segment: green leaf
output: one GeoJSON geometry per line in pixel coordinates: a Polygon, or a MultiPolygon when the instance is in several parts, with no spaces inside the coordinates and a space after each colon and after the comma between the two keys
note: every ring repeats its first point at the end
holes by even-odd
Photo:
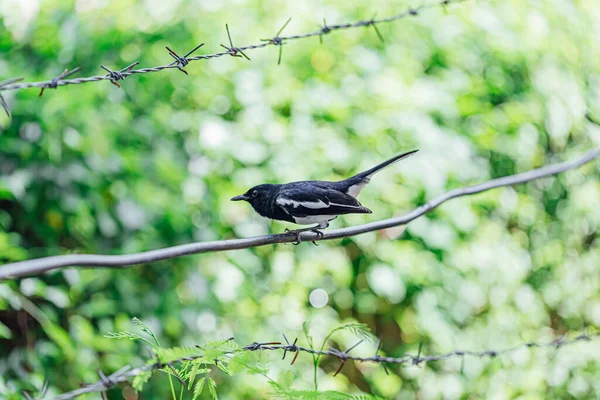
{"type": "Polygon", "coordinates": [[[71,336],[61,327],[47,320],[42,325],[46,333],[61,349],[67,358],[67,359],[71,360],[75,358],[77,354],[71,336]]]}
{"type": "Polygon", "coordinates": [[[354,400],[386,400],[383,398],[378,396],[367,394],[361,394],[359,395],[355,395],[351,396],[351,399],[354,400]]]}
{"type": "Polygon", "coordinates": [[[210,372],[211,371],[207,368],[199,368],[203,365],[202,364],[201,360],[193,360],[191,369],[187,375],[185,379],[189,380],[188,386],[188,390],[191,388],[197,375],[205,374],[210,372]]]}
{"type": "Polygon", "coordinates": [[[224,362],[220,362],[216,364],[219,369],[220,369],[228,375],[231,376],[232,374],[228,369],[224,362]]]}
{"type": "Polygon", "coordinates": [[[155,347],[155,345],[151,342],[145,338],[137,334],[126,331],[122,331],[124,332],[108,332],[108,333],[104,335],[104,337],[114,339],[119,339],[140,340],[146,342],[149,346],[155,347]]]}
{"type": "Polygon", "coordinates": [[[248,367],[253,364],[253,360],[257,357],[251,352],[239,352],[233,354],[228,363],[228,369],[233,375],[242,371],[246,371],[251,372],[248,367]]]}
{"type": "Polygon", "coordinates": [[[0,338],[7,339],[11,339],[12,337],[12,333],[8,327],[4,324],[1,321],[0,324],[0,338]]]}
{"type": "Polygon", "coordinates": [[[163,363],[169,363],[180,360],[185,358],[194,357],[202,357],[202,351],[195,347],[174,347],[172,348],[159,348],[155,349],[155,353],[159,360],[163,363]]]}
{"type": "Polygon", "coordinates": [[[351,395],[333,390],[325,391],[293,390],[295,389],[285,388],[271,381],[273,391],[272,393],[274,398],[278,399],[293,400],[299,399],[304,400],[384,400],[379,397],[368,394],[351,395]]]}
{"type": "Polygon", "coordinates": [[[199,347],[204,353],[203,355],[205,359],[209,360],[213,360],[219,358],[225,354],[230,353],[240,348],[238,345],[230,339],[224,339],[222,340],[212,341],[208,342],[203,345],[199,347]]]}
{"type": "Polygon", "coordinates": [[[367,340],[371,340],[373,336],[370,331],[367,325],[362,323],[352,322],[337,327],[331,330],[327,336],[325,342],[335,333],[340,331],[347,330],[355,335],[367,340]]]}
{"type": "Polygon", "coordinates": [[[6,200],[13,199],[14,195],[10,189],[5,182],[0,181],[0,200],[6,200]]]}
{"type": "Polygon", "coordinates": [[[341,392],[333,391],[323,391],[301,390],[296,390],[288,388],[283,388],[280,386],[271,384],[273,390],[272,394],[274,399],[294,400],[298,399],[305,400],[349,400],[354,398],[352,396],[341,392]]]}
{"type": "Polygon", "coordinates": [[[308,321],[305,321],[302,325],[303,331],[311,349],[314,350],[313,342],[313,338],[312,337],[309,333],[309,325],[308,321]]]}
{"type": "Polygon", "coordinates": [[[160,347],[160,344],[157,338],[150,328],[140,320],[138,318],[134,317],[131,321],[138,326],[142,331],[149,335],[153,339],[156,344],[156,347],[160,347]]]}
{"type": "Polygon", "coordinates": [[[217,386],[215,381],[209,376],[208,378],[209,382],[209,386],[208,386],[211,397],[215,400],[218,400],[216,389],[217,386]]]}
{"type": "Polygon", "coordinates": [[[194,388],[192,400],[196,400],[199,397],[203,390],[203,388],[207,378],[206,377],[202,377],[196,384],[194,388]]]}
{"type": "Polygon", "coordinates": [[[132,386],[135,391],[138,392],[142,391],[143,387],[148,381],[151,377],[152,376],[152,372],[151,370],[147,370],[136,376],[134,378],[132,382],[132,386]]]}
{"type": "Polygon", "coordinates": [[[185,377],[188,375],[189,371],[188,371],[192,365],[192,361],[188,360],[184,360],[186,361],[182,361],[181,366],[177,371],[180,376],[185,377]]]}
{"type": "Polygon", "coordinates": [[[292,371],[288,370],[286,371],[280,371],[277,382],[283,389],[287,389],[291,388],[293,381],[293,375],[292,371]]]}

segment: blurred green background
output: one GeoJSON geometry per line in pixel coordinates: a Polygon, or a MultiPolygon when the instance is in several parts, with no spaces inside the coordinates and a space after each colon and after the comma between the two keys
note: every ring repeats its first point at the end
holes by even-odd
{"type": "MultiPolygon", "coordinates": [[[[377,175],[359,199],[375,213],[338,218],[332,227],[353,225],[401,214],[450,189],[576,157],[600,142],[600,128],[586,120],[585,113],[600,121],[600,5],[596,0],[467,1],[379,27],[386,42],[381,42],[372,28],[346,30],[323,37],[286,43],[279,67],[277,47],[246,52],[251,59],[226,57],[188,64],[189,77],[176,70],[128,77],[118,89],[107,81],[52,89],[2,93],[12,107],[12,118],[0,113],[0,263],[74,252],[121,254],[192,242],[277,233],[290,226],[261,219],[246,205],[228,201],[256,183],[314,179],[339,179],[415,147],[419,154],[377,175]]],[[[142,345],[103,337],[109,331],[132,330],[132,316],[149,324],[165,346],[190,345],[234,335],[239,344],[298,336],[303,346],[302,322],[309,321],[311,334],[321,341],[330,329],[349,319],[365,323],[383,340],[382,353],[393,356],[411,353],[437,354],[453,350],[503,349],[530,340],[548,341],[567,333],[594,331],[600,324],[600,178],[598,161],[556,177],[451,201],[406,227],[313,245],[281,245],[186,257],[123,270],[71,268],[0,284],[0,398],[21,399],[21,389],[35,393],[48,378],[50,396],[99,380],[96,371],[113,372],[126,364],[141,365],[148,357],[142,345]],[[315,288],[328,292],[328,305],[317,309],[308,300],[315,288]]],[[[253,44],[275,34],[288,17],[293,17],[283,34],[314,32],[325,17],[329,24],[392,15],[423,3],[414,1],[316,0],[299,1],[1,0],[0,5],[0,80],[21,76],[32,81],[49,79],[66,69],[81,66],[80,76],[103,74],[101,63],[116,70],[138,60],[143,67],[171,63],[165,45],[183,55],[200,42],[206,43],[199,53],[220,52],[228,22],[235,45],[253,44]]],[[[461,358],[419,366],[382,368],[375,365],[348,363],[336,378],[337,360],[324,360],[319,371],[319,388],[401,399],[492,399],[600,398],[600,344],[596,341],[557,350],[529,349],[495,359],[461,358]]],[[[271,398],[267,379],[242,373],[231,377],[215,372],[220,398],[271,398]]],[[[272,353],[271,372],[292,370],[295,388],[312,389],[312,359],[302,354],[294,366],[272,353]]],[[[171,395],[166,375],[155,375],[139,398],[164,399],[171,395]]],[[[125,385],[107,392],[110,399],[137,398],[125,385]]],[[[334,337],[334,347],[348,348],[357,338],[345,332],[334,337]]],[[[355,354],[373,355],[376,341],[355,348],[355,354]]]]}

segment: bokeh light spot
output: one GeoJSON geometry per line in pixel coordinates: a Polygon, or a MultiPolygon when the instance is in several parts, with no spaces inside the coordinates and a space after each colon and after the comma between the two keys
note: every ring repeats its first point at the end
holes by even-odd
{"type": "Polygon", "coordinates": [[[329,297],[326,291],[322,289],[319,288],[312,291],[309,296],[309,300],[311,305],[316,308],[322,308],[328,303],[329,297]]]}

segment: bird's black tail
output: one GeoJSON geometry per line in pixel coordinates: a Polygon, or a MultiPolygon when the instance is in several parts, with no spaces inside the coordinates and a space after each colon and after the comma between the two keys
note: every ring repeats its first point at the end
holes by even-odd
{"type": "Polygon", "coordinates": [[[408,157],[415,153],[419,150],[414,150],[394,157],[368,170],[355,175],[348,180],[353,180],[357,178],[363,180],[370,178],[374,174],[384,168],[396,162],[408,157]]]}

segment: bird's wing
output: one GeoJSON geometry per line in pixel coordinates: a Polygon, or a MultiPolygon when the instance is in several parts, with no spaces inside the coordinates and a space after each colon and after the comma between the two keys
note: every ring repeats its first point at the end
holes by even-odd
{"type": "Polygon", "coordinates": [[[283,188],[280,192],[276,199],[276,204],[291,216],[298,217],[326,215],[338,215],[356,213],[372,213],[369,209],[361,205],[354,197],[328,187],[308,183],[297,187],[283,188]]]}

